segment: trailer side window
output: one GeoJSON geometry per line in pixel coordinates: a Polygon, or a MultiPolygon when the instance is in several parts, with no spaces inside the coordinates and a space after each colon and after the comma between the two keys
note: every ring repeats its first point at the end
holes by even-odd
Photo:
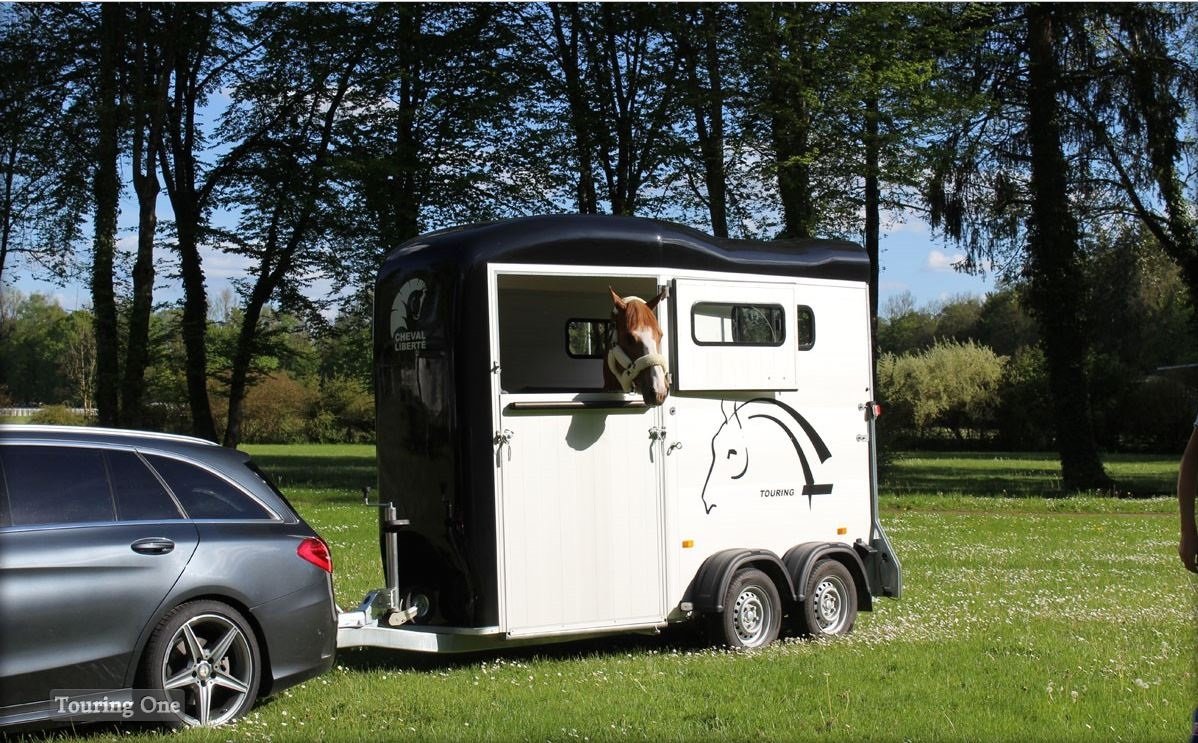
{"type": "Polygon", "coordinates": [[[785,317],[783,307],[779,305],[757,304],[740,304],[709,302],[700,302],[692,305],[692,338],[697,345],[781,346],[785,340],[785,317]]]}
{"type": "Polygon", "coordinates": [[[797,327],[798,349],[801,351],[811,350],[815,343],[815,319],[813,310],[808,306],[799,305],[797,309],[796,319],[797,321],[797,327]]]}
{"type": "Polygon", "coordinates": [[[605,340],[610,331],[611,321],[603,319],[569,319],[566,324],[566,342],[567,354],[570,358],[579,359],[595,359],[604,357],[605,340]]]}

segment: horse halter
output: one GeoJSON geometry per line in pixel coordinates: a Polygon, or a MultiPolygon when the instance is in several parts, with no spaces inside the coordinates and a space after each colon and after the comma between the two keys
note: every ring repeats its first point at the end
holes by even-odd
{"type": "MultiPolygon", "coordinates": [[[[643,371],[654,366],[661,367],[666,378],[667,387],[672,386],[672,382],[665,357],[659,353],[652,353],[646,354],[634,360],[621,348],[615,337],[615,328],[613,324],[609,333],[608,341],[609,349],[606,356],[606,361],[608,368],[615,377],[625,393],[632,392],[636,377],[643,371]]],[[[627,301],[645,301],[635,296],[623,297],[627,301]]]]}

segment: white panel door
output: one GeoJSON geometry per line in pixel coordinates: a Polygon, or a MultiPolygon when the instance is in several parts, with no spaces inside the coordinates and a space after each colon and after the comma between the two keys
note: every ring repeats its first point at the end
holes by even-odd
{"type": "Polygon", "coordinates": [[[528,396],[501,395],[502,425],[511,438],[497,453],[502,482],[503,606],[509,636],[551,634],[658,622],[664,618],[664,582],[660,474],[661,444],[650,439],[650,431],[657,423],[659,411],[649,408],[547,410],[519,411],[512,407],[528,396]]]}
{"type": "Polygon", "coordinates": [[[797,388],[796,357],[797,353],[795,288],[791,285],[760,282],[677,279],[674,284],[673,298],[677,324],[676,343],[675,386],[678,391],[792,390],[797,388]]]}

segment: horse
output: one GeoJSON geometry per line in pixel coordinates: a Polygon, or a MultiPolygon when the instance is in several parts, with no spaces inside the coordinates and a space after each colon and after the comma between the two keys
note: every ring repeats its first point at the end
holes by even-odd
{"type": "Polygon", "coordinates": [[[665,288],[649,302],[634,296],[622,297],[609,286],[613,303],[612,320],[607,340],[606,362],[603,369],[605,390],[620,390],[630,393],[634,388],[641,394],[646,406],[661,406],[669,394],[669,377],[664,356],[660,353],[662,332],[654,311],[658,304],[669,295],[665,288]]]}
{"type": "Polygon", "coordinates": [[[771,398],[755,398],[739,403],[721,401],[722,421],[711,438],[711,463],[700,495],[706,514],[716,508],[717,491],[722,491],[725,481],[740,480],[749,472],[750,463],[748,424],[757,420],[769,425],[756,432],[753,438],[759,442],[772,439],[776,442],[762,458],[768,466],[756,468],[750,485],[739,489],[744,494],[753,493],[763,497],[807,496],[810,511],[813,496],[832,494],[833,484],[816,484],[810,461],[799,443],[800,436],[807,439],[820,463],[826,462],[832,455],[825,443],[810,422],[789,405],[771,398]],[[790,478],[777,476],[791,467],[775,454],[780,448],[785,450],[788,441],[798,458],[804,481],[801,490],[785,487],[790,478]],[[760,481],[763,475],[770,478],[763,489],[760,481]]]}

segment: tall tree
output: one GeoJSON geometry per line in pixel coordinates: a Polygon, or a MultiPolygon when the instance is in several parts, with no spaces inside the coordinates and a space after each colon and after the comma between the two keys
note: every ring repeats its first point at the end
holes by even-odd
{"type": "Polygon", "coordinates": [[[1070,90],[1074,123],[1093,143],[1094,155],[1089,169],[1094,196],[1089,210],[1119,216],[1131,212],[1182,270],[1192,303],[1198,300],[1198,221],[1193,207],[1198,196],[1198,181],[1184,171],[1185,163],[1198,154],[1198,142],[1182,133],[1198,102],[1198,60],[1193,51],[1193,35],[1198,32],[1198,10],[1184,5],[1136,3],[1121,5],[1088,6],[1075,25],[1073,40],[1077,67],[1070,90]]]}
{"type": "Polygon", "coordinates": [[[251,69],[260,45],[250,39],[256,36],[246,24],[245,14],[253,11],[242,6],[177,4],[165,11],[163,39],[169,40],[171,61],[162,128],[163,142],[159,150],[159,163],[174,215],[176,244],[184,293],[181,326],[184,349],[187,393],[194,434],[205,439],[218,440],[208,389],[207,362],[207,301],[201,247],[212,235],[209,220],[218,192],[237,168],[304,99],[305,90],[294,91],[267,119],[250,122],[250,126],[238,127],[239,136],[216,137],[220,147],[214,163],[205,167],[205,146],[214,133],[205,129],[200,110],[225,86],[251,69]]]}
{"type": "Polygon", "coordinates": [[[119,139],[121,127],[120,84],[124,45],[123,41],[124,7],[114,3],[100,6],[99,31],[100,51],[98,60],[96,90],[97,139],[93,183],[94,212],[93,225],[94,232],[91,283],[96,352],[96,399],[99,423],[113,427],[118,422],[119,388],[119,343],[116,302],[113,282],[120,186],[118,167],[119,139]]]}
{"type": "Polygon", "coordinates": [[[678,22],[674,29],[674,42],[678,47],[685,72],[685,102],[690,110],[702,168],[705,199],[713,235],[728,238],[728,184],[725,149],[725,111],[728,95],[725,85],[726,61],[719,44],[727,23],[732,22],[732,15],[715,2],[680,6],[678,22]]]}
{"type": "Polygon", "coordinates": [[[122,373],[120,403],[120,420],[125,425],[140,426],[145,386],[145,374],[150,361],[150,322],[155,274],[154,249],[157,230],[157,201],[161,188],[158,173],[160,150],[163,142],[162,129],[166,104],[167,68],[172,64],[170,47],[161,50],[154,40],[162,33],[161,12],[144,3],[135,7],[130,44],[132,58],[128,97],[131,113],[131,148],[132,182],[138,204],[138,226],[136,256],[131,275],[132,295],[127,312],[126,353],[122,373]]]}
{"type": "Polygon", "coordinates": [[[311,249],[322,243],[320,228],[335,201],[329,198],[334,170],[330,166],[350,87],[363,76],[363,59],[372,37],[368,30],[383,10],[376,7],[368,17],[350,7],[308,5],[269,7],[259,13],[255,26],[265,39],[265,52],[256,76],[242,82],[234,92],[235,101],[244,105],[249,121],[272,118],[272,113],[297,85],[308,92],[306,106],[267,135],[256,152],[238,169],[236,198],[245,213],[237,231],[238,253],[253,258],[252,282],[248,285],[230,372],[229,403],[223,445],[235,448],[240,442],[245,399],[254,357],[258,350],[259,324],[265,306],[284,289],[287,297],[296,297],[312,267],[311,249]]]}
{"type": "Polygon", "coordinates": [[[1084,146],[1062,123],[1067,77],[1062,73],[1063,37],[1076,10],[1063,6],[1031,5],[986,8],[983,44],[957,50],[953,62],[944,68],[942,84],[966,104],[946,115],[941,128],[929,141],[929,166],[924,188],[932,224],[965,248],[974,264],[992,263],[1000,274],[1013,279],[1025,276],[1028,282],[1027,303],[1039,326],[1053,394],[1053,419],[1064,484],[1068,489],[1106,488],[1109,484],[1094,439],[1086,366],[1088,343],[1083,307],[1086,292],[1078,223],[1078,164],[1088,160],[1084,146]]]}
{"type": "Polygon", "coordinates": [[[66,278],[72,246],[80,236],[80,226],[91,199],[92,154],[90,147],[95,120],[90,115],[89,77],[94,66],[86,60],[93,46],[94,22],[81,6],[10,4],[0,7],[0,281],[11,271],[14,257],[20,256],[35,268],[57,279],[66,278]]]}
{"type": "Polygon", "coordinates": [[[1030,190],[1031,202],[1028,230],[1029,301],[1043,334],[1053,400],[1057,445],[1061,457],[1062,481],[1069,489],[1107,488],[1111,485],[1098,453],[1090,415],[1088,379],[1085,368],[1088,341],[1081,311],[1085,301],[1085,284],[1080,266],[1078,225],[1069,203],[1068,168],[1062,146],[1060,99],[1062,95],[1061,72],[1058,60],[1061,30],[1058,9],[1039,3],[1030,5],[1026,10],[1028,70],[1027,97],[1027,132],[1030,160],[1030,190]]]}

